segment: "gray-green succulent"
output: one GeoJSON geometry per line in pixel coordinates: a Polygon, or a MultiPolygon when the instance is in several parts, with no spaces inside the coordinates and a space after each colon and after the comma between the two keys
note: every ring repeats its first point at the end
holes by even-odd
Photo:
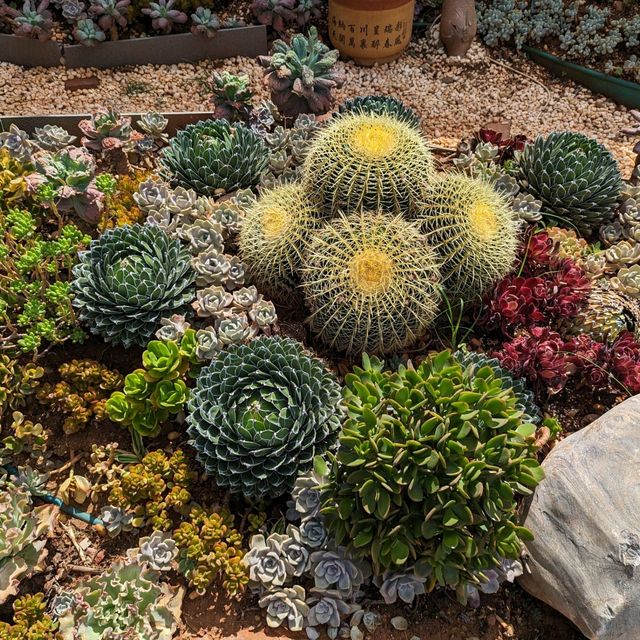
{"type": "Polygon", "coordinates": [[[321,361],[306,354],[300,344],[288,338],[260,337],[246,345],[232,346],[201,371],[189,404],[188,431],[200,462],[219,485],[251,497],[278,496],[290,491],[297,476],[311,468],[313,457],[334,445],[341,422],[342,410],[340,386],[321,361]]]}
{"type": "Polygon", "coordinates": [[[79,263],[74,267],[72,289],[74,296],[73,303],[81,320],[89,325],[91,331],[108,341],[121,344],[126,348],[135,345],[145,346],[159,326],[161,318],[187,312],[195,295],[194,288],[195,274],[190,265],[189,255],[178,240],[171,239],[158,227],[137,224],[131,226],[127,225],[108,230],[90,244],[89,249],[81,255],[79,263]]]}
{"type": "Polygon", "coordinates": [[[539,137],[520,152],[516,152],[513,169],[522,189],[543,202],[542,215],[558,226],[572,227],[585,236],[592,235],[603,224],[612,219],[622,185],[622,180],[616,160],[608,150],[598,142],[582,134],[565,131],[551,133],[547,138],[539,137]]]}
{"type": "Polygon", "coordinates": [[[230,124],[225,120],[205,120],[188,126],[179,132],[172,138],[160,157],[161,174],[169,181],[187,188],[192,188],[200,195],[220,195],[256,185],[267,166],[268,154],[266,146],[262,139],[241,123],[230,124]]]}

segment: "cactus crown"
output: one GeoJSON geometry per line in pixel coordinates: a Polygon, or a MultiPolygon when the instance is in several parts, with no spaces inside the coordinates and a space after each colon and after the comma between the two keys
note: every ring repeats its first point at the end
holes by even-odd
{"type": "Polygon", "coordinates": [[[359,213],[347,217],[342,215],[319,230],[312,232],[305,253],[302,271],[306,301],[311,310],[310,325],[321,339],[338,350],[357,352],[364,350],[386,352],[405,346],[425,332],[437,311],[439,272],[434,252],[415,226],[401,218],[378,213],[359,213]]]}
{"type": "Polygon", "coordinates": [[[401,214],[418,207],[423,187],[431,181],[434,172],[432,158],[427,143],[416,128],[388,114],[354,112],[344,114],[336,118],[322,131],[317,135],[310,147],[304,166],[304,177],[305,185],[311,196],[331,214],[336,214],[340,211],[369,210],[380,210],[401,214]]]}

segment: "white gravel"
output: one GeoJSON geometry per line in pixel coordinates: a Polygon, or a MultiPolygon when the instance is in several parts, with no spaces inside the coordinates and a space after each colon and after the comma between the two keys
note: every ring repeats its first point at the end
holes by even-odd
{"type": "MultiPolygon", "coordinates": [[[[392,95],[402,100],[421,114],[426,135],[435,143],[450,146],[492,120],[506,120],[512,122],[512,132],[533,136],[560,129],[573,129],[595,137],[609,148],[617,157],[625,174],[630,173],[634,158],[631,142],[618,132],[631,121],[626,109],[570,82],[559,80],[521,56],[498,57],[496,52],[476,42],[464,59],[447,59],[433,32],[421,38],[416,38],[405,55],[397,61],[379,67],[365,68],[341,62],[346,74],[346,82],[336,95],[338,100],[363,94],[380,93],[392,95]]],[[[205,110],[209,108],[207,82],[214,68],[246,73],[250,76],[257,101],[269,96],[262,82],[262,68],[252,59],[236,58],[227,60],[165,66],[144,65],[113,70],[46,68],[26,69],[0,62],[0,115],[23,115],[48,113],[84,113],[102,106],[111,106],[122,111],[162,110],[166,111],[205,110]],[[94,89],[67,92],[63,84],[68,78],[92,76],[100,77],[100,86],[94,89]]]]}

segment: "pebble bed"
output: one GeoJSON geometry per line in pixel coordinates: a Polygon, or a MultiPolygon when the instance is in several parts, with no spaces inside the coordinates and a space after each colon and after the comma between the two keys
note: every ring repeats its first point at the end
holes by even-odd
{"type": "MultiPolygon", "coordinates": [[[[450,147],[482,126],[495,120],[512,122],[512,133],[523,133],[531,137],[560,129],[576,130],[597,138],[615,154],[625,175],[630,174],[634,159],[631,142],[619,132],[631,119],[626,109],[571,82],[557,79],[522,56],[514,54],[503,55],[476,42],[463,59],[448,59],[439,43],[435,29],[429,33],[415,36],[405,55],[392,63],[371,68],[363,68],[350,63],[339,63],[346,77],[343,87],[335,93],[337,100],[374,93],[393,95],[415,109],[422,117],[425,134],[434,144],[450,147]]],[[[247,73],[250,78],[257,102],[269,96],[262,82],[263,70],[256,61],[244,57],[226,60],[161,66],[148,65],[120,68],[115,70],[46,68],[26,69],[0,62],[0,115],[25,115],[51,113],[88,113],[102,106],[110,106],[124,112],[157,111],[205,111],[210,107],[207,85],[213,69],[247,73]],[[69,78],[97,76],[101,84],[95,89],[67,91],[64,84],[69,78]]]]}

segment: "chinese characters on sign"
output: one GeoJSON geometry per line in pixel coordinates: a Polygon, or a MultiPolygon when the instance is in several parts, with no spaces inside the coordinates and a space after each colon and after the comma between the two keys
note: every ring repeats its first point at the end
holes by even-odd
{"type": "Polygon", "coordinates": [[[356,20],[350,23],[332,16],[330,20],[330,37],[335,46],[359,50],[363,52],[368,50],[393,52],[393,50],[404,47],[410,35],[410,25],[408,20],[399,20],[377,24],[357,24],[356,20]]]}

